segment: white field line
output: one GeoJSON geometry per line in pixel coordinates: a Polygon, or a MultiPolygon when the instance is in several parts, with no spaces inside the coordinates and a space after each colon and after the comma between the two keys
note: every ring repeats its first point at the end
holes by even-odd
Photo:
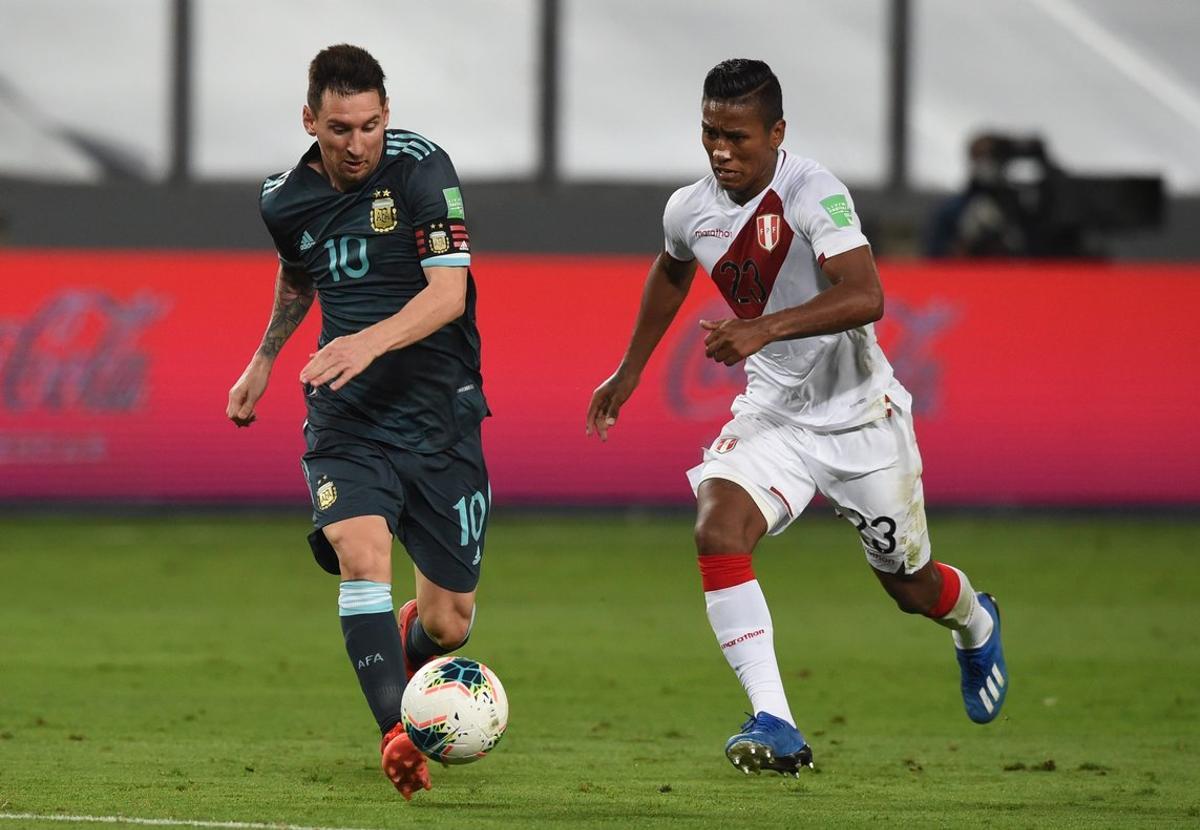
{"type": "Polygon", "coordinates": [[[352,828],[318,827],[279,823],[192,820],[161,818],[142,818],[118,816],[64,815],[41,815],[29,813],[0,813],[0,821],[27,821],[77,823],[86,823],[164,827],[211,828],[218,830],[368,830],[364,828],[352,828]]]}

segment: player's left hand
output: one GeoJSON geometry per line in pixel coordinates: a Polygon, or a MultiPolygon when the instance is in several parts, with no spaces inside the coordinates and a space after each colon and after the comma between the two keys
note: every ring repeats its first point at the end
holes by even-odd
{"type": "Polygon", "coordinates": [[[366,369],[378,355],[369,338],[360,333],[334,338],[317,352],[310,355],[310,360],[300,373],[300,381],[316,388],[329,383],[329,388],[334,391],[340,390],[352,379],[366,369]]]}
{"type": "Polygon", "coordinates": [[[718,321],[700,320],[700,328],[708,332],[705,338],[706,356],[717,362],[732,366],[758,351],[770,341],[763,332],[761,323],[757,320],[745,320],[732,318],[718,321]]]}

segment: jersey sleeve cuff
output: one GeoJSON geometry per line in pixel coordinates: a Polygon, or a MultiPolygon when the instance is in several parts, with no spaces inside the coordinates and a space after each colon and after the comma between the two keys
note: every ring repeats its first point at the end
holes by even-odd
{"type": "Polygon", "coordinates": [[[693,252],[687,249],[677,250],[669,243],[664,246],[665,252],[674,259],[681,262],[689,262],[695,259],[693,252]]]}
{"type": "Polygon", "coordinates": [[[822,261],[852,250],[869,245],[868,239],[861,233],[855,234],[840,234],[834,239],[824,244],[815,252],[822,261]]]}
{"type": "Polygon", "coordinates": [[[421,267],[470,267],[470,253],[450,253],[425,258],[420,260],[421,267]]]}

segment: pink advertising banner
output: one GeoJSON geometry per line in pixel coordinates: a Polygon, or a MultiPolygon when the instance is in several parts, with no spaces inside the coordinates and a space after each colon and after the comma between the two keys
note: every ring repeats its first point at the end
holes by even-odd
{"type": "MultiPolygon", "coordinates": [[[[933,505],[1119,505],[1200,504],[1200,390],[1195,377],[1200,358],[1200,266],[884,262],[887,314],[877,329],[899,377],[913,393],[928,501],[933,505]]],[[[9,251],[0,253],[5,292],[0,307],[0,499],[9,503],[59,501],[303,502],[307,496],[299,470],[303,405],[297,375],[315,341],[320,315],[314,311],[283,352],[253,427],[239,430],[224,419],[225,395],[258,342],[269,314],[275,265],[271,254],[9,251]]],[[[495,415],[485,425],[485,447],[499,504],[686,503],[692,498],[684,474],[727,420],[729,403],[744,383],[743,373],[704,360],[698,318],[729,316],[713,288],[701,277],[606,445],[584,437],[584,414],[592,389],[615,367],[631,330],[648,258],[479,256],[476,261],[486,391],[495,415]]]]}

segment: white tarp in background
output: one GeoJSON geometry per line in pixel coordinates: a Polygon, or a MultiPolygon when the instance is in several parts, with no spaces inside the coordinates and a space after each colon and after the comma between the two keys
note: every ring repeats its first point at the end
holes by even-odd
{"type": "Polygon", "coordinates": [[[817,158],[844,178],[857,182],[879,181],[884,175],[885,0],[833,3],[742,0],[735,5],[687,0],[606,0],[565,0],[562,149],[564,176],[575,179],[694,180],[708,172],[700,139],[700,102],[704,75],[719,61],[736,56],[766,60],[781,80],[788,130],[785,146],[800,154],[817,158]]]}
{"type": "Polygon", "coordinates": [[[1200,49],[1200,3],[1193,0],[993,0],[965,3],[960,0],[918,0],[914,4],[911,164],[913,184],[923,187],[954,187],[964,179],[967,138],[981,128],[1038,133],[1048,140],[1050,153],[1063,165],[1076,172],[1163,171],[1172,190],[1200,192],[1200,49]]]}
{"type": "Polygon", "coordinates": [[[155,0],[0,0],[0,174],[55,180],[88,181],[99,178],[100,168],[64,135],[72,130],[120,148],[137,159],[151,176],[164,176],[168,167],[169,2],[155,0]]]}
{"type": "MultiPolygon", "coordinates": [[[[887,0],[829,3],[816,0],[743,0],[736,5],[710,0],[562,0],[560,171],[569,181],[685,181],[705,173],[698,128],[700,87],[706,69],[727,56],[763,57],[781,77],[791,150],[818,158],[854,185],[881,184],[887,164],[887,0]]],[[[962,182],[966,141],[978,129],[1039,132],[1062,163],[1079,172],[1162,171],[1175,192],[1200,192],[1200,53],[1200,2],[1175,0],[914,0],[911,169],[914,185],[950,188],[962,182]]],[[[330,42],[355,41],[376,53],[389,77],[394,125],[420,131],[448,148],[464,178],[520,179],[538,168],[539,0],[461,0],[448,4],[394,0],[253,0],[194,0],[193,175],[205,179],[257,178],[290,165],[309,142],[299,125],[307,62],[330,42]]],[[[165,175],[168,166],[171,2],[167,0],[0,0],[0,175],[87,181],[101,175],[70,130],[136,158],[153,179],[165,175]]]]}
{"type": "Polygon", "coordinates": [[[196,0],[195,172],[202,177],[259,177],[291,166],[312,141],[300,126],[310,60],[323,46],[347,41],[366,48],[379,60],[387,76],[392,125],[421,133],[447,149],[462,177],[519,178],[531,176],[537,165],[538,50],[536,0],[455,0],[449,3],[384,0],[270,0],[196,0]]]}

